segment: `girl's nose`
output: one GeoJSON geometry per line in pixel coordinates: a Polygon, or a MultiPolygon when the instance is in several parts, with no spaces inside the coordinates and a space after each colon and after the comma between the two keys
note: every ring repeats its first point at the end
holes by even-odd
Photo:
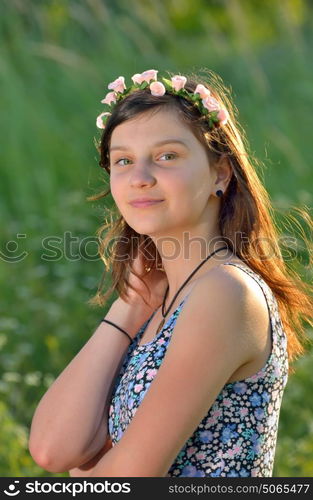
{"type": "Polygon", "coordinates": [[[135,187],[139,187],[149,185],[154,185],[156,181],[154,176],[152,175],[151,168],[151,164],[150,164],[146,162],[146,163],[137,164],[132,170],[132,172],[130,182],[131,186],[135,187]]]}

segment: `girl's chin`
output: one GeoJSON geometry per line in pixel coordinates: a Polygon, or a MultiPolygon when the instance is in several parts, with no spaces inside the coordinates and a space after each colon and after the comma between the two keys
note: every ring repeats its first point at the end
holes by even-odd
{"type": "Polygon", "coordinates": [[[139,234],[151,235],[158,234],[159,234],[161,229],[151,225],[133,225],[130,227],[139,234]]]}
{"type": "Polygon", "coordinates": [[[128,224],[136,233],[144,235],[153,236],[157,236],[158,234],[162,234],[164,233],[164,229],[163,225],[159,224],[152,224],[150,223],[142,224],[134,223],[134,221],[126,221],[128,224]]]}

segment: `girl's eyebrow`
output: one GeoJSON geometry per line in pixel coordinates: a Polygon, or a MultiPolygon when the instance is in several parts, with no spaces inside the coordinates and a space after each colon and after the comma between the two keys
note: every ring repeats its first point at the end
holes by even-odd
{"type": "MultiPolygon", "coordinates": [[[[170,138],[158,142],[154,144],[154,147],[157,147],[162,145],[169,144],[177,143],[182,145],[188,148],[187,144],[183,141],[179,139],[171,138],[170,138]]],[[[118,150],[126,150],[129,148],[122,146],[112,146],[109,151],[118,150]]]]}

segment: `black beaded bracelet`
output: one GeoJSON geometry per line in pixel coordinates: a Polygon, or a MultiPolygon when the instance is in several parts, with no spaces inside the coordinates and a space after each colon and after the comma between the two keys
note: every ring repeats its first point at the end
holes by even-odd
{"type": "Polygon", "coordinates": [[[127,332],[120,327],[114,323],[106,319],[102,319],[101,322],[105,322],[115,327],[121,331],[123,333],[129,338],[130,342],[131,343],[133,339],[130,336],[127,332]]]}

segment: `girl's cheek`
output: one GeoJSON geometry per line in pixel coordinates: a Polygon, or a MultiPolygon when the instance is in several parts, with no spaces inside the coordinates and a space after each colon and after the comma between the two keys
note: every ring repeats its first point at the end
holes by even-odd
{"type": "Polygon", "coordinates": [[[110,189],[112,197],[114,201],[117,206],[119,205],[119,200],[118,191],[116,191],[115,186],[112,186],[112,184],[110,189]]]}

